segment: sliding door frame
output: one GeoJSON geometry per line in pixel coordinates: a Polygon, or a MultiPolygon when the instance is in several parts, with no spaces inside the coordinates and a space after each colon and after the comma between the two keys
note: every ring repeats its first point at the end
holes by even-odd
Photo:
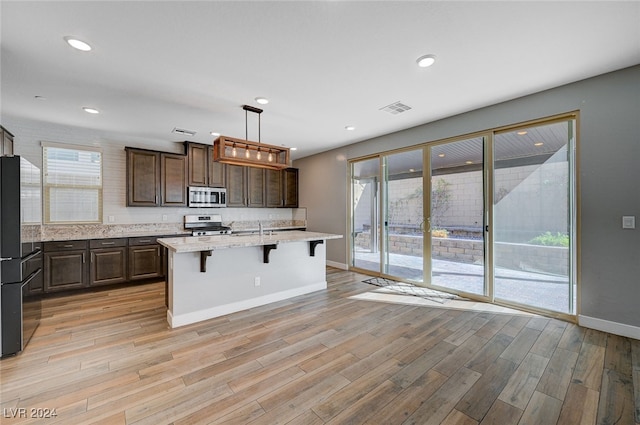
{"type": "MultiPolygon", "coordinates": [[[[348,160],[349,173],[348,178],[349,189],[348,194],[348,228],[351,244],[348,251],[348,259],[349,269],[364,274],[417,284],[414,282],[384,273],[383,268],[387,247],[382,240],[386,233],[384,229],[386,216],[384,211],[387,194],[383,187],[385,175],[384,164],[384,157],[396,153],[422,149],[423,163],[423,204],[424,220],[430,219],[431,209],[431,164],[430,147],[472,138],[483,137],[483,142],[484,236],[484,281],[485,295],[468,293],[447,288],[447,292],[460,295],[467,298],[561,319],[575,323],[580,312],[580,225],[580,197],[579,160],[580,118],[579,110],[564,113],[466,134],[422,143],[404,148],[389,150],[348,160]],[[495,299],[494,252],[495,239],[494,234],[494,134],[506,132],[519,128],[565,122],[571,120],[575,121],[570,157],[570,199],[572,212],[571,225],[571,268],[570,285],[575,285],[576,299],[572,314],[567,314],[530,306],[495,299]],[[380,266],[377,272],[360,268],[354,266],[353,249],[353,164],[362,161],[378,158],[379,168],[379,203],[378,208],[380,248],[380,266]]],[[[439,286],[435,287],[429,282],[431,275],[431,258],[432,250],[429,224],[426,220],[423,235],[423,286],[441,290],[439,286]]]]}

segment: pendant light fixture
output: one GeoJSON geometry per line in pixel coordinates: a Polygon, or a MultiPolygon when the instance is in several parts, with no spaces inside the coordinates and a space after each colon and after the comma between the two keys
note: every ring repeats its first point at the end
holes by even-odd
{"type": "Polygon", "coordinates": [[[245,112],[245,139],[239,139],[226,136],[220,136],[214,140],[214,161],[222,163],[272,169],[283,169],[290,167],[290,149],[286,147],[265,144],[261,143],[260,136],[260,117],[263,110],[247,105],[242,105],[245,112]],[[256,113],[258,116],[258,142],[248,140],[248,112],[256,113]]]}

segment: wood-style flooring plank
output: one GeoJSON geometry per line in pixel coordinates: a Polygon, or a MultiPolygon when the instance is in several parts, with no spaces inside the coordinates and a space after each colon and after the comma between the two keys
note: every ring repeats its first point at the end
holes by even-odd
{"type": "Polygon", "coordinates": [[[556,348],[538,384],[536,390],[560,400],[564,400],[578,357],[578,353],[566,350],[560,348],[556,348]]]}
{"type": "Polygon", "coordinates": [[[632,365],[632,376],[634,392],[635,416],[635,422],[640,424],[640,340],[631,339],[632,365]]]}
{"type": "Polygon", "coordinates": [[[570,383],[561,411],[560,416],[558,420],[558,424],[563,424],[571,425],[575,424],[584,425],[594,425],[596,421],[600,393],[580,384],[570,383]]]}
{"type": "Polygon", "coordinates": [[[523,411],[513,406],[498,399],[491,407],[479,425],[517,425],[523,413],[523,411]]]}
{"type": "Polygon", "coordinates": [[[546,368],[549,359],[533,353],[529,353],[515,371],[499,396],[500,400],[510,404],[522,410],[525,410],[546,368]]]}
{"type": "Polygon", "coordinates": [[[558,420],[562,405],[562,401],[539,392],[535,391],[532,396],[518,424],[521,425],[555,424],[558,420]]]}
{"type": "Polygon", "coordinates": [[[408,425],[434,425],[439,424],[444,420],[459,401],[481,376],[481,374],[473,370],[464,367],[459,370],[441,386],[436,390],[434,394],[415,410],[403,424],[408,425]]]}
{"type": "MultiPolygon", "coordinates": [[[[0,408],[7,413],[19,408],[55,408],[58,416],[45,422],[53,424],[151,424],[155,425],[254,424],[447,424],[473,425],[484,424],[604,425],[610,423],[640,425],[640,341],[579,327],[573,324],[526,313],[508,314],[477,302],[462,303],[425,306],[411,303],[411,297],[395,295],[387,302],[379,291],[375,302],[355,296],[378,289],[361,282],[368,276],[329,267],[327,273],[328,289],[174,329],[167,326],[163,282],[112,287],[86,293],[62,294],[44,299],[42,322],[24,353],[0,361],[0,408]]],[[[41,424],[42,420],[4,416],[1,424],[41,424]]]]}
{"type": "Polygon", "coordinates": [[[518,366],[518,364],[499,357],[489,367],[456,405],[456,409],[477,421],[481,421],[509,381],[512,375],[518,366]]]}

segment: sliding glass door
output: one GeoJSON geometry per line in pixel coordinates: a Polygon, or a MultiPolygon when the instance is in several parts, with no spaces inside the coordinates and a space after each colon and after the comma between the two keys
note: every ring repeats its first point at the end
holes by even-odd
{"type": "Polygon", "coordinates": [[[355,162],[351,164],[351,244],[351,266],[375,272],[380,272],[381,257],[380,242],[380,222],[379,218],[380,204],[379,198],[380,186],[380,162],[379,157],[355,162]]]}
{"type": "Polygon", "coordinates": [[[574,119],[542,125],[515,129],[495,134],[493,163],[494,173],[493,207],[495,299],[503,301],[573,315],[576,295],[574,273],[575,263],[574,243],[575,223],[573,169],[574,119]]]}
{"type": "Polygon", "coordinates": [[[351,162],[351,266],[377,275],[459,294],[481,300],[522,307],[529,310],[553,312],[559,316],[576,314],[576,216],[574,151],[576,116],[567,115],[561,118],[502,130],[488,131],[477,136],[431,143],[351,162]]]}
{"type": "Polygon", "coordinates": [[[384,172],[383,187],[383,205],[384,225],[383,230],[383,273],[413,282],[420,283],[424,282],[424,227],[425,217],[424,213],[423,162],[424,150],[420,148],[387,155],[381,158],[384,172]]]}
{"type": "Polygon", "coordinates": [[[429,150],[431,180],[430,191],[431,197],[429,218],[431,254],[431,273],[429,280],[431,285],[450,290],[482,296],[486,295],[485,282],[485,211],[484,190],[485,186],[484,157],[484,137],[477,137],[434,145],[429,150]]]}

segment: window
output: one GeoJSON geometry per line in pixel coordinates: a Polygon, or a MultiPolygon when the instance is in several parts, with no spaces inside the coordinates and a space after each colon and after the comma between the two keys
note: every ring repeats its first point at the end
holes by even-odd
{"type": "Polygon", "coordinates": [[[50,144],[43,144],[43,172],[44,222],[48,224],[73,223],[102,223],[102,154],[100,150],[83,147],[75,147],[50,144]]]}

